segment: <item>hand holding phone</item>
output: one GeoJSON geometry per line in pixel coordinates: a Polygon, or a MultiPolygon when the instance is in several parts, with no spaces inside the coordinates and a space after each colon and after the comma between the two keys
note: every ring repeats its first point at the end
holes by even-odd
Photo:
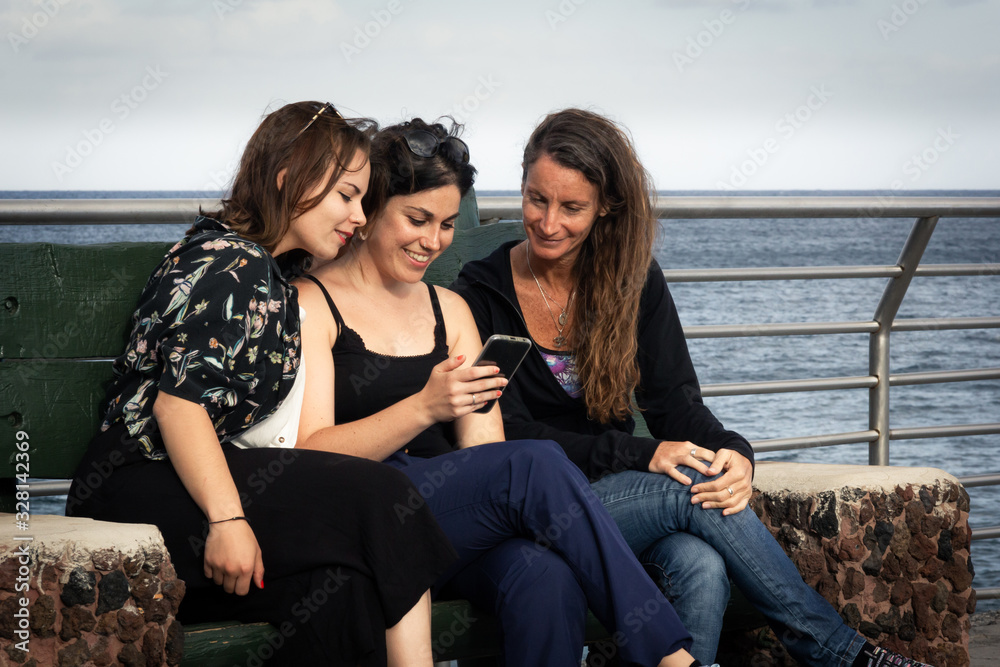
{"type": "MultiPolygon", "coordinates": [[[[473,364],[475,366],[496,365],[500,370],[499,375],[509,381],[512,377],[532,346],[532,341],[528,338],[513,336],[494,334],[486,342],[481,352],[473,364]]],[[[484,406],[474,411],[478,413],[489,413],[497,399],[491,399],[484,406]]]]}

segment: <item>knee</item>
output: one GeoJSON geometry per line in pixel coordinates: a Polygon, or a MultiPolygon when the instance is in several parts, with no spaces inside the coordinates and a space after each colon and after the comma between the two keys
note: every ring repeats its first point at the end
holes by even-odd
{"type": "Polygon", "coordinates": [[[541,465],[549,467],[560,467],[569,466],[575,469],[560,446],[552,440],[519,440],[507,442],[507,445],[512,447],[512,458],[535,465],[541,465]]]}

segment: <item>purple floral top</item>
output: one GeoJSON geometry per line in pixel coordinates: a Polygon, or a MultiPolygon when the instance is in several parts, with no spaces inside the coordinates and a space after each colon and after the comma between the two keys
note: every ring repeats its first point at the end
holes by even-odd
{"type": "Polygon", "coordinates": [[[582,394],[582,386],[576,368],[575,356],[569,353],[556,353],[539,350],[549,369],[565,392],[572,398],[579,398],[582,394]]]}
{"type": "Polygon", "coordinates": [[[167,455],[152,412],[158,390],[200,404],[208,413],[220,438],[238,433],[272,413],[291,388],[299,363],[300,339],[297,293],[282,277],[274,258],[262,247],[234,233],[215,220],[199,216],[190,235],[174,246],[149,278],[132,319],[133,326],[125,351],[113,363],[115,378],[108,392],[107,412],[102,431],[121,420],[146,459],[164,459],[167,455]]]}

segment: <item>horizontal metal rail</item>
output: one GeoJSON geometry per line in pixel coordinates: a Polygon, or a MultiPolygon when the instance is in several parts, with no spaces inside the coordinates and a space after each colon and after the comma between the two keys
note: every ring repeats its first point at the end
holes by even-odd
{"type": "Polygon", "coordinates": [[[907,386],[954,382],[979,381],[985,380],[1000,379],[1000,368],[984,368],[953,371],[937,371],[894,374],[890,374],[890,386],[907,386]]]}
{"type": "Polygon", "coordinates": [[[71,484],[71,480],[48,480],[46,481],[33,481],[29,483],[29,495],[33,497],[38,496],[45,496],[64,495],[68,494],[71,484]]]}
{"type": "Polygon", "coordinates": [[[942,426],[922,427],[890,429],[890,440],[899,440],[957,437],[1000,434],[1000,423],[981,423],[977,424],[947,425],[942,426]]]}
{"type": "Polygon", "coordinates": [[[973,528],[971,530],[971,541],[1000,538],[1000,526],[989,526],[991,527],[973,528]]]}
{"type": "Polygon", "coordinates": [[[966,318],[901,318],[896,320],[891,327],[892,332],[913,331],[953,330],[964,329],[995,328],[1000,328],[1000,317],[968,317],[966,318]]]}
{"type": "Polygon", "coordinates": [[[852,389],[873,387],[877,383],[877,379],[872,376],[854,376],[852,377],[843,377],[789,380],[708,384],[702,387],[702,393],[704,397],[749,395],[852,389]]]}
{"type": "Polygon", "coordinates": [[[671,269],[662,270],[666,280],[671,283],[690,282],[709,282],[786,280],[837,279],[873,278],[892,278],[902,273],[902,269],[897,266],[863,266],[772,267],[752,268],[671,269]]]}
{"type": "MultiPolygon", "coordinates": [[[[877,379],[873,376],[848,376],[841,377],[749,382],[723,383],[713,383],[702,386],[702,394],[706,397],[822,391],[849,389],[870,388],[877,384],[877,379]]],[[[1000,368],[987,368],[952,371],[939,371],[890,375],[890,386],[904,386],[1000,379],[1000,368]]]]}
{"type": "MultiPolygon", "coordinates": [[[[655,211],[659,217],[674,219],[811,218],[908,218],[928,216],[951,217],[1000,217],[1000,199],[988,197],[903,197],[874,195],[862,196],[682,196],[660,195],[655,199],[655,211]]],[[[506,196],[502,197],[479,197],[478,202],[481,220],[499,219],[512,220],[521,218],[521,196],[506,196]]]]}
{"type": "Polygon", "coordinates": [[[878,331],[878,324],[873,321],[843,321],[841,322],[811,322],[723,325],[696,325],[682,327],[686,338],[759,337],[798,335],[869,333],[878,331]]]}
{"type": "Polygon", "coordinates": [[[990,588],[975,588],[977,600],[994,599],[1000,599],[1000,588],[996,587],[990,588]]]}
{"type": "Polygon", "coordinates": [[[929,277],[972,276],[1000,275],[1000,264],[996,263],[983,263],[981,264],[948,264],[928,265],[918,266],[916,270],[916,276],[929,277]]]}
{"type": "MultiPolygon", "coordinates": [[[[686,338],[762,337],[804,335],[866,333],[875,333],[880,329],[876,321],[836,321],[834,322],[812,322],[743,324],[733,325],[692,325],[683,328],[686,338]]],[[[1000,317],[970,317],[966,318],[898,318],[891,326],[891,331],[926,331],[995,328],[1000,328],[1000,317]]]]}
{"type": "MultiPolygon", "coordinates": [[[[660,218],[690,219],[865,218],[907,218],[928,216],[978,218],[1000,217],[1000,199],[991,197],[829,196],[679,196],[661,195],[656,198],[655,211],[660,218]]],[[[110,224],[188,223],[200,207],[210,210],[218,207],[220,201],[215,197],[175,199],[65,199],[49,200],[27,199],[0,199],[0,224],[57,224],[61,225],[110,224]]],[[[521,219],[521,196],[486,197],[481,195],[477,200],[481,220],[521,219]]]]}
{"type": "MultiPolygon", "coordinates": [[[[734,282],[780,280],[847,279],[872,278],[894,278],[902,273],[902,269],[895,265],[847,265],[841,266],[761,267],[720,268],[700,269],[666,269],[662,272],[669,283],[695,282],[734,282]]],[[[981,276],[1000,275],[1000,264],[984,263],[982,264],[947,264],[919,266],[914,275],[925,277],[981,276]]]]}
{"type": "Polygon", "coordinates": [[[1000,473],[992,473],[987,474],[963,477],[959,478],[959,480],[965,488],[984,486],[988,486],[1000,484],[1000,473]]]}
{"type": "Polygon", "coordinates": [[[797,437],[755,440],[750,442],[755,452],[785,451],[790,450],[872,442],[878,439],[878,432],[874,430],[797,437]]]}

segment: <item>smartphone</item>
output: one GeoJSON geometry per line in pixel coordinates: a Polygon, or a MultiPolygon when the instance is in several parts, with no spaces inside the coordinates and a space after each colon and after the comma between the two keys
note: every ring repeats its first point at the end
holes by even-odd
{"type": "MultiPolygon", "coordinates": [[[[532,341],[528,338],[495,334],[488,338],[481,352],[473,364],[475,366],[495,365],[500,368],[499,376],[510,380],[532,346],[532,341]]],[[[497,399],[492,399],[474,412],[485,413],[491,410],[497,399]]]]}

